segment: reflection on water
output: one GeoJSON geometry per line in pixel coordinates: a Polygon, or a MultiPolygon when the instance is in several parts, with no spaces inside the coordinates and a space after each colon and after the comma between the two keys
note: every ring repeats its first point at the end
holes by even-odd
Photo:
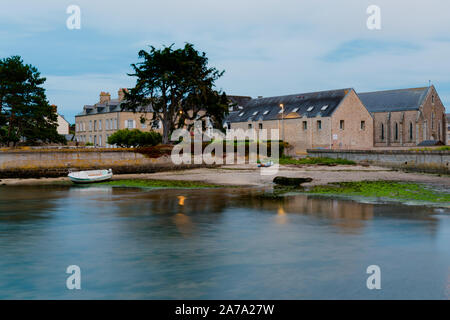
{"type": "Polygon", "coordinates": [[[261,196],[261,191],[256,189],[166,190],[147,190],[101,187],[17,187],[0,187],[0,298],[131,298],[286,299],[435,298],[449,299],[450,259],[450,222],[448,210],[414,206],[357,203],[353,201],[302,195],[294,195],[273,199],[261,196]],[[74,292],[65,289],[66,267],[73,263],[82,268],[82,290],[74,292]],[[366,267],[372,264],[380,265],[382,272],[382,290],[374,292],[366,289],[366,267]]]}

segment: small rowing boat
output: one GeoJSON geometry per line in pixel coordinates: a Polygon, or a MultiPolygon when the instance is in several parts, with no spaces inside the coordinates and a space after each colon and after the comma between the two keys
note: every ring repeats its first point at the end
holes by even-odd
{"type": "Polygon", "coordinates": [[[71,172],[67,175],[71,181],[75,183],[89,183],[100,182],[108,180],[112,178],[113,172],[112,174],[112,169],[107,169],[109,170],[95,170],[85,171],[71,172]]]}

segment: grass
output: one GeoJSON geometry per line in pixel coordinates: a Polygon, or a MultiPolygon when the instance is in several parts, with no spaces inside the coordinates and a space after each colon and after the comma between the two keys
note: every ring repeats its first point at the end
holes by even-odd
{"type": "Polygon", "coordinates": [[[279,159],[279,163],[283,165],[289,164],[300,165],[356,165],[356,162],[350,160],[339,158],[315,157],[309,157],[297,159],[290,157],[282,157],[279,159]]]}
{"type": "Polygon", "coordinates": [[[441,146],[439,147],[431,148],[427,147],[423,148],[419,148],[409,149],[412,151],[450,151],[450,146],[441,146]]]}
{"type": "Polygon", "coordinates": [[[105,182],[97,183],[100,185],[106,185],[116,187],[124,187],[147,188],[161,188],[184,189],[212,188],[224,187],[224,186],[195,181],[171,180],[125,180],[114,180],[105,182]]]}
{"type": "Polygon", "coordinates": [[[415,183],[398,182],[390,181],[362,181],[358,182],[349,182],[335,183],[322,186],[316,186],[307,191],[309,193],[329,195],[339,195],[358,196],[369,197],[386,198],[406,201],[407,200],[411,200],[427,202],[442,203],[446,203],[450,204],[450,193],[441,192],[430,189],[423,185],[415,183]]]}

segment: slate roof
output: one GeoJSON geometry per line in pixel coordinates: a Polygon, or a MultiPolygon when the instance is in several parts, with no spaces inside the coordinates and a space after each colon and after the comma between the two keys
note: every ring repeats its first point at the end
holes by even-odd
{"type": "Polygon", "coordinates": [[[280,103],[284,104],[284,118],[306,117],[310,118],[319,116],[324,117],[329,117],[334,111],[349,91],[354,89],[348,88],[346,89],[333,90],[308,93],[304,93],[282,96],[252,99],[247,102],[242,110],[230,112],[225,122],[242,122],[264,120],[272,120],[281,119],[280,108],[280,103]]]}
{"type": "Polygon", "coordinates": [[[401,111],[418,110],[420,106],[423,102],[428,92],[429,87],[424,87],[420,88],[416,88],[381,91],[361,93],[357,94],[370,113],[371,112],[384,112],[401,111]]]}
{"type": "MultiPolygon", "coordinates": [[[[98,103],[94,105],[85,105],[82,112],[77,115],[78,116],[82,116],[96,114],[114,112],[125,112],[128,110],[122,110],[121,107],[121,102],[117,99],[112,99],[107,103],[98,103]]],[[[140,112],[153,112],[153,110],[151,106],[147,106],[142,108],[136,111],[140,112]]]]}

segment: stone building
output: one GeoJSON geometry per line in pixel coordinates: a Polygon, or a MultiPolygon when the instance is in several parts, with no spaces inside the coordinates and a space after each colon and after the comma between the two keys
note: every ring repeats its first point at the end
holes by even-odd
{"type": "Polygon", "coordinates": [[[439,141],[446,145],[446,136],[447,120],[445,114],[445,109],[434,86],[417,88],[362,93],[357,94],[374,118],[374,147],[401,147],[416,146],[424,141],[432,140],[439,141]]]}
{"type": "Polygon", "coordinates": [[[447,122],[447,144],[450,144],[450,113],[448,114],[446,114],[447,122]]]}
{"type": "Polygon", "coordinates": [[[105,92],[101,92],[99,102],[93,105],[85,105],[82,112],[75,116],[75,124],[76,138],[78,142],[85,143],[89,142],[96,146],[104,147],[107,146],[107,141],[108,137],[118,130],[127,128],[130,129],[138,129],[142,131],[148,131],[152,130],[162,132],[162,125],[160,122],[149,125],[153,117],[153,111],[151,106],[143,107],[135,113],[131,111],[122,110],[121,105],[124,99],[123,89],[119,89],[117,99],[112,99],[109,93],[105,92]],[[143,118],[145,122],[141,121],[143,118]]]}
{"type": "Polygon", "coordinates": [[[279,137],[293,146],[293,152],[297,154],[303,153],[310,148],[345,149],[369,149],[373,147],[373,119],[353,89],[344,89],[264,98],[250,99],[241,110],[232,111],[226,119],[226,126],[230,129],[269,129],[279,129],[279,137]]]}

